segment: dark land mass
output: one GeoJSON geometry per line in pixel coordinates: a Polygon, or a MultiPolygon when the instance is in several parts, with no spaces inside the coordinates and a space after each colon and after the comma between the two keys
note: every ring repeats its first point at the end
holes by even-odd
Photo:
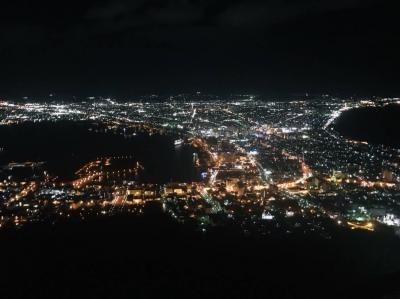
{"type": "Polygon", "coordinates": [[[383,145],[396,147],[400,147],[400,136],[399,132],[400,124],[400,105],[396,104],[392,104],[381,107],[366,107],[348,110],[343,112],[336,121],[334,128],[342,135],[353,140],[364,141],[377,145],[383,145]]]}
{"type": "Polygon", "coordinates": [[[74,178],[74,173],[86,163],[102,157],[132,155],[135,161],[139,161],[145,168],[142,174],[141,180],[150,183],[163,183],[176,180],[192,182],[199,179],[199,175],[193,164],[193,149],[188,146],[174,148],[174,136],[155,134],[151,136],[145,132],[114,131],[101,124],[82,121],[66,121],[46,122],[37,123],[29,122],[17,125],[0,127],[0,145],[5,149],[0,154],[0,166],[11,162],[38,161],[46,162],[45,168],[49,170],[51,174],[67,180],[74,178]]]}
{"type": "Polygon", "coordinates": [[[85,222],[67,222],[55,226],[41,224],[27,226],[17,231],[4,231],[0,233],[1,255],[2,260],[0,286],[0,298],[178,298],[399,298],[400,292],[400,254],[400,240],[392,235],[357,232],[339,232],[330,240],[300,236],[287,236],[264,238],[245,236],[230,228],[215,228],[206,233],[200,233],[190,226],[179,224],[153,209],[142,217],[123,216],[99,219],[85,222]]]}

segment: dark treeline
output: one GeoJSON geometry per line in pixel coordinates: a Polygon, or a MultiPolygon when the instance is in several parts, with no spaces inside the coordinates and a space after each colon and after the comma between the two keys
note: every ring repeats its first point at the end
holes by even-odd
{"type": "Polygon", "coordinates": [[[206,234],[195,231],[193,227],[176,223],[165,216],[147,212],[148,216],[138,217],[121,216],[81,222],[71,222],[55,225],[31,225],[16,231],[3,231],[0,235],[2,258],[0,289],[0,298],[144,298],[155,297],[174,298],[179,297],[196,298],[396,298],[391,296],[399,293],[400,265],[400,240],[395,237],[373,234],[339,232],[333,239],[329,240],[300,236],[261,238],[244,236],[230,228],[212,229],[206,234]]]}

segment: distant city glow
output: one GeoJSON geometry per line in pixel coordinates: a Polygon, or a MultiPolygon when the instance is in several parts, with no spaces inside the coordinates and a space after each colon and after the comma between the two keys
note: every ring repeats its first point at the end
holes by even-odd
{"type": "MultiPolygon", "coordinates": [[[[378,233],[377,227],[384,226],[397,230],[400,225],[400,171],[398,165],[400,153],[396,148],[374,146],[366,141],[350,140],[342,137],[332,127],[345,110],[362,107],[379,107],[398,102],[398,98],[347,100],[326,97],[313,100],[280,101],[264,102],[256,96],[237,96],[231,101],[198,93],[181,101],[177,95],[168,101],[157,101],[155,96],[128,102],[90,97],[84,101],[71,103],[55,100],[53,95],[51,102],[16,102],[5,100],[0,102],[0,125],[9,128],[19,124],[64,121],[87,121],[92,124],[91,133],[120,135],[124,138],[135,138],[141,134],[166,136],[171,139],[171,145],[177,155],[188,146],[194,150],[191,161],[198,173],[197,181],[185,180],[156,185],[149,177],[145,183],[139,180],[146,167],[141,161],[133,161],[134,153],[119,155],[112,153],[84,163],[74,170],[75,178],[62,180],[47,167],[47,161],[13,161],[1,166],[0,197],[0,228],[17,226],[51,217],[58,219],[78,217],[84,219],[90,215],[106,216],[125,211],[135,214],[143,214],[145,205],[151,202],[160,203],[163,211],[179,222],[196,221],[203,232],[209,226],[233,223],[245,231],[261,234],[301,232],[305,234],[317,234],[326,238],[330,237],[329,225],[378,233]],[[32,173],[19,180],[16,173],[28,169],[32,173]]],[[[8,153],[7,144],[0,141],[0,154],[8,153]]]]}

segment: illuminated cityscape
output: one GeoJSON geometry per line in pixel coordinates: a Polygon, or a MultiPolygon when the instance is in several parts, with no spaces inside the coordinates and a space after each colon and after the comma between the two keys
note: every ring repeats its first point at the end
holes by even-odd
{"type": "Polygon", "coordinates": [[[398,12],[399,0],[130,0],[40,1],[0,1],[0,299],[104,299],[132,298],[241,299],[400,299],[400,30],[398,12]]]}
{"type": "MultiPolygon", "coordinates": [[[[19,128],[61,123],[70,125],[79,124],[87,136],[96,135],[101,140],[99,145],[118,142],[105,136],[112,135],[127,141],[139,138],[164,138],[172,153],[186,152],[189,157],[184,162],[165,157],[170,162],[159,167],[174,169],[178,167],[191,168],[191,174],[158,179],[149,170],[149,161],[142,161],[135,151],[121,144],[116,151],[102,152],[100,156],[92,157],[82,155],[78,163],[70,163],[55,154],[51,158],[61,164],[62,172],[58,172],[46,158],[23,160],[24,155],[14,155],[13,146],[7,138],[0,141],[0,158],[2,163],[0,173],[0,229],[15,229],[31,223],[44,222],[56,223],[61,220],[100,217],[122,214],[144,215],[148,205],[153,205],[178,222],[195,224],[198,230],[205,233],[215,227],[231,226],[245,234],[261,236],[296,234],[314,235],[330,239],[336,230],[363,230],[377,235],[386,230],[400,236],[400,150],[393,147],[371,144],[363,140],[349,140],[335,130],[335,124],[344,111],[365,107],[379,107],[400,103],[398,99],[388,98],[358,99],[341,99],[328,96],[287,101],[265,101],[259,96],[237,95],[224,98],[198,93],[166,97],[150,96],[128,101],[94,98],[71,102],[52,99],[45,102],[26,99],[22,101],[2,100],[0,104],[1,130],[14,130],[19,128]]],[[[23,130],[8,135],[22,143],[32,137],[22,134],[23,130]]],[[[63,144],[65,132],[55,132],[59,140],[46,140],[46,148],[57,142],[63,144]]],[[[162,153],[145,148],[152,161],[162,153]]],[[[40,134],[33,138],[35,143],[44,143],[40,134]]],[[[68,134],[79,134],[72,126],[68,134]]],[[[155,169],[161,173],[167,169],[155,169]]]]}

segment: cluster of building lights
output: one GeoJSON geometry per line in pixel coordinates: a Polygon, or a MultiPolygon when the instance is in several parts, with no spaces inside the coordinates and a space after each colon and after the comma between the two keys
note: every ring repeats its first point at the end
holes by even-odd
{"type": "MultiPolygon", "coordinates": [[[[114,214],[121,210],[141,214],[148,202],[159,202],[165,212],[182,222],[197,221],[204,230],[207,226],[234,222],[246,232],[268,233],[316,232],[329,237],[329,225],[376,232],[379,227],[400,227],[400,172],[398,167],[400,150],[346,139],[338,135],[332,126],[343,111],[357,107],[385,105],[398,99],[350,100],[327,98],[303,101],[263,101],[253,96],[237,96],[226,99],[196,94],[192,96],[185,95],[185,102],[178,96],[165,101],[146,98],[136,102],[121,102],[110,99],[103,100],[93,99],[71,103],[49,102],[45,103],[0,101],[0,124],[6,126],[27,122],[70,120],[102,123],[108,130],[133,137],[139,129],[151,134],[157,133],[178,135],[175,146],[189,145],[196,149],[195,166],[202,169],[202,175],[197,182],[177,182],[159,186],[151,182],[139,185],[137,178],[145,165],[137,164],[114,169],[113,157],[102,157],[95,161],[89,161],[76,172],[76,178],[70,181],[57,180],[46,171],[39,178],[28,177],[21,181],[13,180],[12,175],[0,182],[0,227],[39,221],[45,213],[66,217],[114,214]]],[[[2,172],[9,174],[17,167],[38,167],[40,161],[17,161],[18,163],[2,165],[2,172]]],[[[1,152],[8,150],[0,143],[1,152]]]]}

